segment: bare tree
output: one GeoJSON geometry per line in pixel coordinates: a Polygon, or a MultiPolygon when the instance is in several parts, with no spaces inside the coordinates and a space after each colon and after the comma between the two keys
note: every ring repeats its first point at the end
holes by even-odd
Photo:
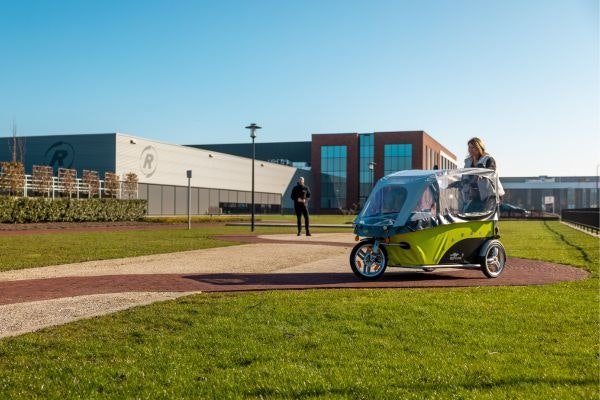
{"type": "Polygon", "coordinates": [[[83,170],[83,182],[88,185],[88,190],[89,198],[92,198],[95,194],[99,194],[99,190],[100,184],[99,179],[99,175],[97,171],[83,170]]]}
{"type": "Polygon", "coordinates": [[[9,195],[19,195],[23,194],[25,179],[24,167],[22,163],[18,162],[6,162],[0,162],[0,188],[1,188],[9,192],[9,195]]]}
{"type": "Polygon", "coordinates": [[[138,186],[138,175],[132,172],[128,172],[130,173],[125,174],[125,180],[123,183],[123,194],[127,196],[128,199],[137,198],[138,186]]]}
{"type": "Polygon", "coordinates": [[[111,197],[117,197],[119,189],[119,182],[120,176],[115,173],[109,172],[105,172],[104,179],[104,192],[106,196],[111,197]]]}
{"type": "Polygon", "coordinates": [[[12,156],[11,160],[13,163],[17,161],[17,142],[16,131],[17,133],[16,124],[14,120],[13,119],[12,132],[12,144],[11,148],[12,156]]]}
{"type": "Polygon", "coordinates": [[[10,148],[12,157],[11,160],[14,164],[18,162],[23,163],[24,158],[25,146],[24,141],[17,137],[17,125],[15,120],[13,120],[12,131],[12,144],[8,144],[10,148]]]}
{"type": "Polygon", "coordinates": [[[49,195],[52,187],[53,169],[52,167],[48,166],[33,165],[32,172],[32,184],[35,190],[40,192],[44,195],[49,195]]]}
{"type": "Polygon", "coordinates": [[[69,197],[76,191],[76,184],[77,174],[76,170],[72,169],[63,168],[59,168],[58,175],[59,184],[61,185],[64,193],[67,193],[69,197]]]}

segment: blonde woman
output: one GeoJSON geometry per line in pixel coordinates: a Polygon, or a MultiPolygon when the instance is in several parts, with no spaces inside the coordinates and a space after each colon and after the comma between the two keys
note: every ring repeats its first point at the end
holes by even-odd
{"type": "Polygon", "coordinates": [[[486,168],[496,170],[496,164],[495,159],[488,154],[485,149],[485,145],[481,139],[477,137],[472,137],[468,142],[468,152],[469,156],[465,160],[465,168],[486,168]]]}
{"type": "MultiPolygon", "coordinates": [[[[492,189],[488,188],[477,179],[467,179],[463,188],[463,196],[465,203],[465,212],[470,212],[491,211],[495,206],[495,195],[490,195],[492,189]],[[482,185],[488,189],[484,191],[480,186],[482,185]]],[[[496,162],[494,158],[486,152],[484,143],[479,137],[473,137],[468,142],[468,151],[469,155],[465,160],[465,168],[484,168],[496,170],[496,162]]],[[[504,192],[499,183],[498,191],[500,196],[504,196],[504,192]]]]}

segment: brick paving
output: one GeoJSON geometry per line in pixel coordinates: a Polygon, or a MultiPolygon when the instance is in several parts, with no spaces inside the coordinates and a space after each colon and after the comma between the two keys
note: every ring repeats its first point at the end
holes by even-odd
{"type": "MultiPolygon", "coordinates": [[[[508,258],[505,270],[499,278],[487,279],[480,270],[438,270],[431,273],[391,268],[377,281],[363,281],[355,277],[348,266],[348,272],[266,273],[170,274],[145,274],[111,275],[84,277],[66,277],[10,281],[0,281],[0,305],[46,300],[85,295],[130,292],[182,292],[199,291],[203,292],[248,291],[290,289],[359,288],[413,288],[530,285],[539,285],[585,279],[591,275],[583,269],[540,261],[512,258],[508,258]]],[[[349,243],[342,243],[314,240],[307,241],[302,237],[285,241],[262,237],[252,234],[222,235],[218,239],[247,243],[279,243],[284,246],[293,243],[349,247],[349,243]]],[[[93,225],[79,228],[86,229],[118,229],[122,227],[93,225]]],[[[46,231],[67,230],[72,231],[73,226],[60,226],[46,231]]],[[[122,225],[124,229],[140,229],[140,225],[122,225]]],[[[39,228],[31,230],[40,232],[39,228]]]]}
{"type": "MultiPolygon", "coordinates": [[[[351,234],[334,235],[328,234],[298,237],[294,234],[266,235],[220,235],[219,239],[245,243],[264,243],[264,246],[236,246],[237,252],[230,247],[222,249],[227,253],[218,253],[217,257],[229,266],[230,273],[204,267],[203,263],[215,262],[215,256],[203,253],[198,260],[188,260],[183,252],[171,257],[167,255],[156,264],[157,260],[146,261],[141,258],[127,259],[144,267],[128,269],[128,262],[121,262],[115,272],[121,275],[101,275],[101,269],[92,272],[95,276],[83,274],[41,274],[42,280],[16,276],[17,280],[0,280],[0,337],[16,335],[93,316],[106,314],[149,302],[162,301],[195,292],[205,292],[355,288],[438,288],[483,286],[538,285],[585,279],[591,275],[583,269],[538,261],[509,258],[504,273],[497,279],[487,279],[480,270],[439,270],[431,273],[389,267],[380,280],[372,282],[359,280],[350,270],[346,255],[354,244],[351,234]],[[313,260],[310,256],[297,258],[296,254],[307,254],[307,245],[316,245],[314,253],[326,258],[313,260]],[[278,269],[263,268],[263,264],[273,263],[278,257],[286,257],[278,269]],[[171,265],[190,262],[190,269],[171,269],[171,265]],[[342,246],[327,250],[324,246],[342,246]],[[195,269],[197,262],[202,267],[195,269]],[[141,274],[140,271],[154,273],[141,274]]],[[[29,226],[24,229],[0,229],[8,234],[44,233],[157,228],[157,224],[64,224],[29,226]]],[[[79,272],[80,265],[66,265],[79,272]]],[[[115,261],[107,260],[107,265],[115,261]]]]}
{"type": "Polygon", "coordinates": [[[566,281],[587,279],[591,274],[579,268],[544,262],[513,258],[509,258],[503,274],[496,279],[487,279],[480,270],[442,270],[430,273],[410,271],[391,268],[377,281],[361,281],[349,271],[344,273],[241,273],[197,274],[151,274],[115,275],[84,277],[68,277],[0,282],[0,305],[94,294],[133,292],[188,292],[192,291],[211,292],[255,291],[261,290],[347,288],[414,288],[531,285],[540,285],[566,281]]]}
{"type": "Polygon", "coordinates": [[[485,278],[480,270],[457,270],[431,273],[415,272],[395,272],[391,268],[377,281],[361,281],[351,273],[331,273],[247,274],[233,273],[186,275],[174,274],[120,275],[89,277],[69,277],[34,280],[0,282],[0,305],[94,294],[155,291],[176,292],[200,291],[205,292],[222,292],[295,289],[356,288],[408,288],[537,285],[585,279],[590,276],[586,271],[568,266],[534,261],[509,258],[506,269],[499,278],[491,279],[485,278]]]}

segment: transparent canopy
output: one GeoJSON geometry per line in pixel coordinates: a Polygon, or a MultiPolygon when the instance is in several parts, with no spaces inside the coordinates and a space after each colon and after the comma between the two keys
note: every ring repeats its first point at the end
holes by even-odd
{"type": "Polygon", "coordinates": [[[355,220],[355,233],[361,236],[388,237],[394,234],[431,228],[436,226],[475,220],[497,220],[498,216],[497,207],[499,200],[497,188],[498,180],[496,172],[489,169],[471,168],[447,170],[405,170],[388,175],[378,181],[367,200],[363,208],[355,220]]]}

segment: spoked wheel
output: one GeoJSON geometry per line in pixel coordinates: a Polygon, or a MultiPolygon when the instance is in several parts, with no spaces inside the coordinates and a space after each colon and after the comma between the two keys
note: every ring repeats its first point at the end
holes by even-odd
{"type": "Polygon", "coordinates": [[[496,278],[503,272],[506,261],[506,254],[503,246],[501,242],[497,240],[491,240],[483,244],[480,258],[481,268],[484,274],[489,278],[496,278]]]}
{"type": "Polygon", "coordinates": [[[374,240],[366,240],[357,244],[353,249],[350,255],[350,265],[355,275],[364,280],[374,280],[380,277],[385,271],[387,264],[387,253],[385,249],[381,244],[377,247],[377,251],[374,250],[374,240]]]}

